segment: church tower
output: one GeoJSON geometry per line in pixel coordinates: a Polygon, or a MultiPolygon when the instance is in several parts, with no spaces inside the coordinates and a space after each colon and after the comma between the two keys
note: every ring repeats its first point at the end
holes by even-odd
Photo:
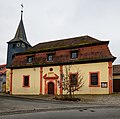
{"type": "Polygon", "coordinates": [[[30,43],[27,41],[27,39],[24,27],[23,20],[23,5],[20,6],[22,6],[21,13],[21,17],[20,22],[17,29],[16,33],[13,39],[8,42],[6,43],[8,43],[7,58],[7,67],[9,68],[10,67],[12,63],[12,59],[14,58],[14,54],[21,52],[23,52],[27,49],[31,47],[30,43]]]}

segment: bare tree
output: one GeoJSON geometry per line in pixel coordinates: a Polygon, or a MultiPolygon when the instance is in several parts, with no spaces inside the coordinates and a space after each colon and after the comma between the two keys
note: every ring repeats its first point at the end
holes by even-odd
{"type": "Polygon", "coordinates": [[[81,72],[78,68],[76,71],[76,73],[71,72],[71,69],[72,65],[66,65],[65,68],[65,70],[63,74],[60,75],[62,75],[61,78],[62,76],[62,81],[61,82],[59,81],[58,80],[59,88],[62,88],[62,90],[67,92],[71,98],[74,97],[74,94],[77,90],[78,92],[80,88],[83,87],[83,86],[85,82],[85,81],[81,72]]]}

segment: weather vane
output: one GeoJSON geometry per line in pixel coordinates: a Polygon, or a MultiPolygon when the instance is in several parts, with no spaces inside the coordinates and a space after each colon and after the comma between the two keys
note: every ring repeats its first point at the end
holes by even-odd
{"type": "Polygon", "coordinates": [[[23,11],[23,7],[24,7],[22,2],[21,7],[22,12],[23,11]]]}
{"type": "Polygon", "coordinates": [[[22,2],[21,6],[21,10],[23,13],[23,7],[24,7],[22,2]]]}
{"type": "Polygon", "coordinates": [[[21,18],[22,20],[23,12],[23,7],[24,7],[22,3],[21,6],[21,18]]]}

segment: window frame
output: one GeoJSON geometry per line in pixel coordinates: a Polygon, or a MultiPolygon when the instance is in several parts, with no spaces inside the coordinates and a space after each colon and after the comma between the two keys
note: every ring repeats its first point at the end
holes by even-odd
{"type": "Polygon", "coordinates": [[[33,56],[27,56],[27,63],[32,63],[33,61],[33,56]]]}
{"type": "Polygon", "coordinates": [[[70,73],[69,79],[71,87],[72,86],[73,87],[77,86],[78,84],[78,73],[70,73]],[[76,84],[73,84],[71,85],[72,75],[76,75],[76,82],[77,80],[76,84]]]}
{"type": "Polygon", "coordinates": [[[47,54],[47,62],[52,62],[53,60],[53,54],[47,54]],[[48,57],[52,56],[51,57],[51,58],[48,57]],[[49,61],[49,59],[50,59],[50,60],[49,61]]]}
{"type": "Polygon", "coordinates": [[[30,87],[30,75],[23,75],[23,87],[30,87]],[[28,85],[25,85],[25,77],[28,77],[28,85]]]}
{"type": "Polygon", "coordinates": [[[97,72],[89,72],[89,87],[100,87],[100,72],[99,71],[97,72]],[[92,85],[92,83],[91,74],[97,74],[98,76],[98,80],[97,78],[98,82],[97,80],[98,84],[96,85],[92,85]]]}
{"type": "Polygon", "coordinates": [[[71,59],[77,59],[78,58],[78,50],[73,50],[73,51],[70,51],[70,57],[71,59]],[[77,54],[75,55],[75,54],[77,54]],[[74,55],[73,55],[74,54],[74,55]],[[75,57],[74,57],[75,56],[75,57]]]}

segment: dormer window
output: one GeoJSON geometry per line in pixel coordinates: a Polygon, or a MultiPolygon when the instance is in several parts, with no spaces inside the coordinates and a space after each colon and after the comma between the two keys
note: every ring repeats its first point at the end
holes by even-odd
{"type": "Polygon", "coordinates": [[[53,61],[53,54],[48,54],[47,57],[47,61],[53,61]]]}
{"type": "Polygon", "coordinates": [[[27,63],[32,63],[33,61],[33,56],[28,56],[27,59],[27,63]]]}
{"type": "Polygon", "coordinates": [[[78,58],[78,51],[71,51],[71,59],[75,59],[78,58]]]}

